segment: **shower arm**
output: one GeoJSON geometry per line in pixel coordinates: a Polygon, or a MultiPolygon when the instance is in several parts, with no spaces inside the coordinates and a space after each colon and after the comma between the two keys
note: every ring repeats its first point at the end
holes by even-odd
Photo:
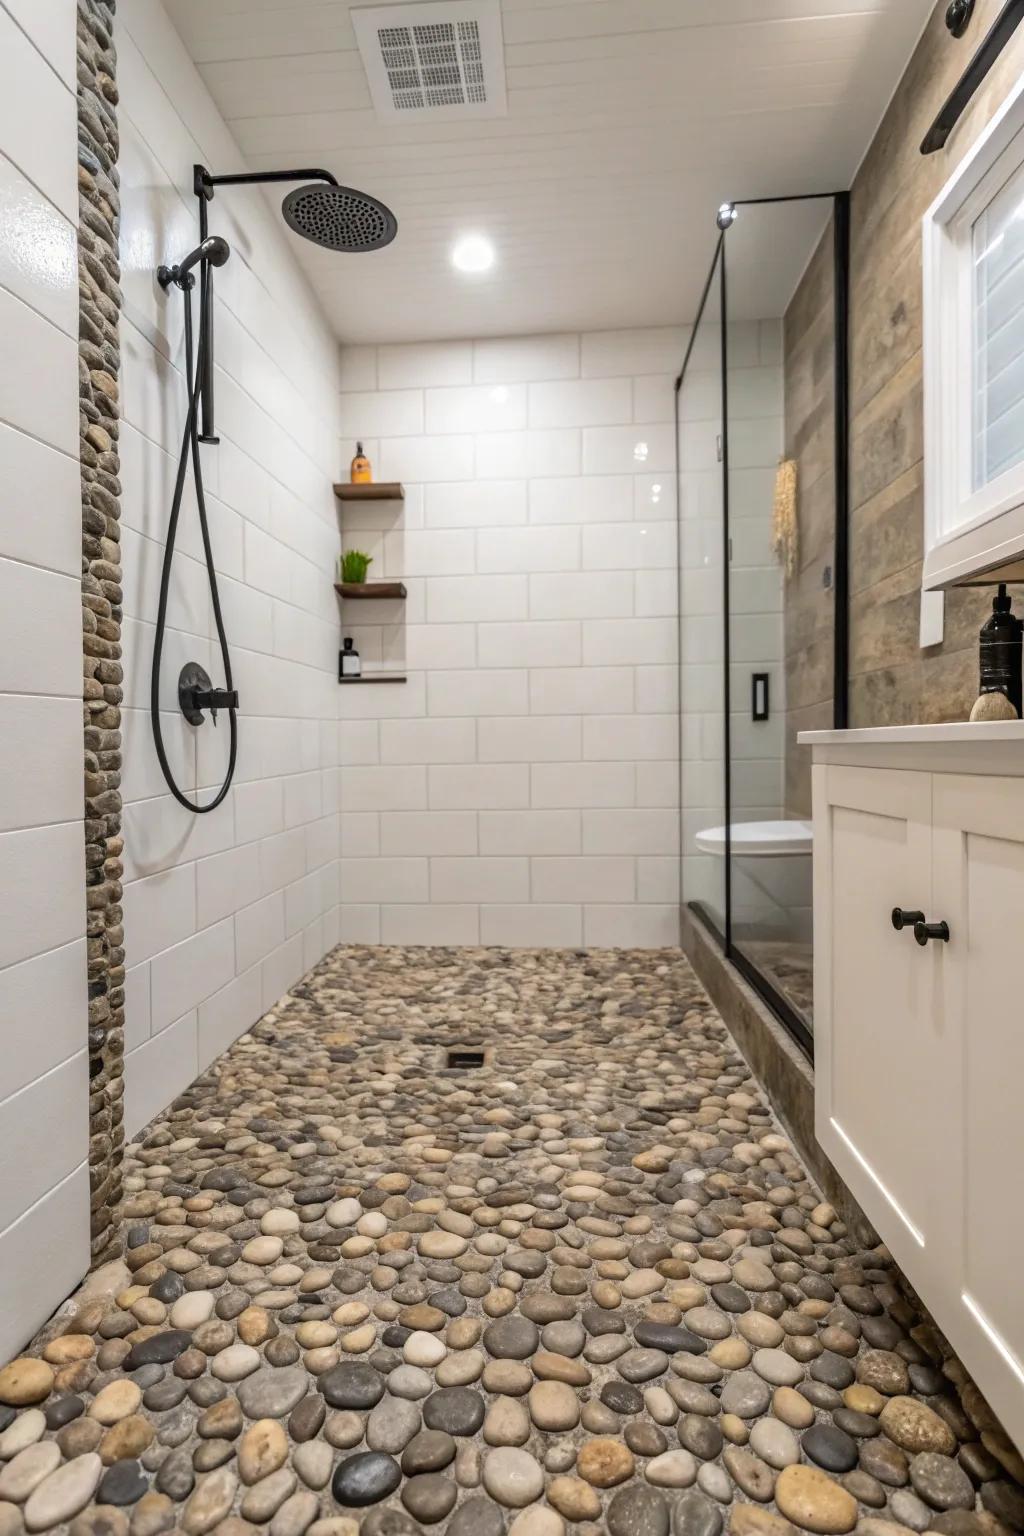
{"type": "MultiPolygon", "coordinates": [[[[339,185],[333,174],[321,168],[213,175],[202,164],[195,164],[193,170],[193,190],[199,201],[200,245],[208,239],[208,203],[214,198],[214,189],[219,186],[264,184],[278,182],[320,180],[334,186],[339,185]]],[[[202,264],[201,301],[205,319],[206,345],[204,350],[201,390],[201,423],[199,439],[202,444],[217,445],[220,441],[215,432],[214,415],[213,271],[210,262],[204,258],[202,264]]]]}
{"type": "Polygon", "coordinates": [[[194,168],[194,191],[197,196],[208,201],[212,199],[214,187],[228,185],[251,185],[280,182],[322,180],[333,186],[338,186],[337,178],[327,170],[320,168],[296,169],[249,173],[236,173],[214,176],[204,166],[197,164],[194,168]]]}

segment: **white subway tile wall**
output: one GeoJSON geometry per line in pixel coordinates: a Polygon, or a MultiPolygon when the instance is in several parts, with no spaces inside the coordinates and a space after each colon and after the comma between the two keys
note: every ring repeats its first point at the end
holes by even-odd
{"type": "Polygon", "coordinates": [[[347,464],[362,439],[379,478],[404,481],[405,502],[343,505],[343,545],[372,554],[371,578],[404,579],[410,592],[406,612],[344,607],[343,628],[363,653],[365,669],[404,673],[408,684],[342,689],[342,937],[352,942],[650,946],[678,943],[678,660],[673,381],[688,339],[682,328],[342,349],[341,460],[347,464]]]}
{"type": "MultiPolygon", "coordinates": [[[[336,344],[289,251],[279,218],[256,192],[219,192],[210,208],[211,228],[228,239],[232,258],[216,275],[217,446],[202,449],[213,545],[241,710],[236,782],[221,808],[196,817],[172,800],[158,767],[148,713],[149,677],[161,558],[185,413],[181,295],[160,292],[155,267],[181,258],[199,240],[191,165],[199,160],[220,171],[244,169],[237,149],[157,0],[136,0],[118,11],[122,202],[123,319],[122,438],[125,593],[125,769],[126,1131],[136,1133],[339,939],[339,842],[338,613],[331,577],[339,548],[333,484],[338,470],[337,405],[341,377],[336,344]]],[[[188,794],[210,799],[226,764],[227,721],[194,732],[173,709],[177,673],[184,660],[199,660],[219,683],[222,672],[201,550],[194,494],[186,496],[172,581],[162,681],[167,743],[175,771],[188,794]]],[[[373,432],[422,432],[422,390],[410,389],[377,401],[373,432]]],[[[345,728],[358,755],[361,726],[355,722],[345,728]]],[[[77,639],[68,649],[77,692],[77,639]]]]}
{"type": "Polygon", "coordinates": [[[0,1318],[0,1359],[15,1354],[88,1268],[89,1256],[87,1000],[82,776],[81,655],[81,518],[77,392],[78,293],[74,0],[50,0],[43,20],[24,5],[0,4],[0,43],[7,74],[0,111],[0,317],[8,363],[0,389],[0,466],[4,487],[0,516],[0,1041],[0,1134],[6,1146],[34,1153],[11,1157],[0,1177],[0,1265],[5,1299],[0,1318]]]}

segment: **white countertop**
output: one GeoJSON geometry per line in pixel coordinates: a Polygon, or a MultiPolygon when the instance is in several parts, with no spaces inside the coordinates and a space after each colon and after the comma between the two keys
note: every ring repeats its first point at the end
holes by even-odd
{"type": "Polygon", "coordinates": [[[800,732],[797,738],[799,745],[814,747],[835,747],[872,745],[896,747],[902,745],[946,745],[976,743],[1024,743],[1024,720],[992,722],[959,722],[945,724],[800,732]]]}

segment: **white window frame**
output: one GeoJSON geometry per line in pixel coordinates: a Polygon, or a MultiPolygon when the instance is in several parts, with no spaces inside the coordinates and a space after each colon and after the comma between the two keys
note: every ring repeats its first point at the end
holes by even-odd
{"type": "Polygon", "coordinates": [[[923,300],[925,473],[924,590],[938,590],[1004,569],[1014,577],[1024,558],[1024,460],[976,491],[973,481],[974,452],[973,223],[1002,185],[1024,164],[1024,76],[923,217],[923,300]]]}

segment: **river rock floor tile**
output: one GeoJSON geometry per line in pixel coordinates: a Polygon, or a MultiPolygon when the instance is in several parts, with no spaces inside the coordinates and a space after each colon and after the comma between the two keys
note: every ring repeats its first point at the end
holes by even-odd
{"type": "Polygon", "coordinates": [[[0,1370],[0,1536],[65,1529],[73,1536],[245,1536],[262,1529],[274,1536],[614,1536],[789,1536],[802,1532],[990,1536],[1024,1528],[1021,1460],[939,1333],[913,1306],[885,1249],[861,1247],[812,1184],[690,968],[679,953],[339,948],[236,1043],[127,1149],[124,1266],[68,1304],[24,1356],[0,1370]]]}

